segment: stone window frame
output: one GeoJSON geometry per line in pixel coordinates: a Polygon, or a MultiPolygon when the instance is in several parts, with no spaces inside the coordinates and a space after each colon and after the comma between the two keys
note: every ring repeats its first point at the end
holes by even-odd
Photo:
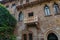
{"type": "Polygon", "coordinates": [[[32,33],[32,40],[33,40],[33,32],[32,31],[28,32],[29,31],[24,31],[22,34],[22,40],[24,40],[23,35],[26,34],[27,36],[27,40],[29,40],[29,33],[32,33]]]}
{"type": "Polygon", "coordinates": [[[54,11],[55,15],[59,15],[60,14],[59,10],[60,11],[59,5],[55,2],[54,1],[53,7],[53,9],[55,5],[55,7],[54,11]],[[57,9],[58,7],[58,11],[57,9]],[[56,9],[56,7],[57,7],[57,8],[56,9]],[[55,11],[56,11],[56,12],[55,13],[55,11]]]}
{"type": "Polygon", "coordinates": [[[46,4],[45,3],[44,10],[45,17],[49,16],[53,16],[51,14],[50,7],[46,4]],[[48,8],[49,12],[50,13],[45,13],[48,11],[46,11],[48,8]],[[46,8],[47,8],[47,9],[46,10],[46,8]]]}
{"type": "Polygon", "coordinates": [[[18,21],[22,22],[24,18],[24,15],[22,11],[20,11],[18,15],[18,21]],[[23,15],[23,19],[20,18],[20,14],[23,15]]]}
{"type": "Polygon", "coordinates": [[[56,36],[58,37],[58,40],[59,40],[59,32],[58,34],[57,30],[51,29],[47,29],[45,33],[44,34],[44,40],[47,40],[47,37],[49,33],[53,33],[57,35],[56,36]]]}

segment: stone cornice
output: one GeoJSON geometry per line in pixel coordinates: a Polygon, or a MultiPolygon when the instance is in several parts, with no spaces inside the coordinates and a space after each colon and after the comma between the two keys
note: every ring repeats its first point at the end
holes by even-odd
{"type": "Polygon", "coordinates": [[[28,3],[22,5],[18,5],[16,8],[18,9],[16,10],[20,10],[20,9],[29,7],[39,4],[46,2],[54,1],[52,0],[43,0],[41,1],[36,1],[28,3]]]}
{"type": "Polygon", "coordinates": [[[2,0],[4,1],[0,1],[1,4],[4,4],[15,1],[16,0],[2,0]]]}

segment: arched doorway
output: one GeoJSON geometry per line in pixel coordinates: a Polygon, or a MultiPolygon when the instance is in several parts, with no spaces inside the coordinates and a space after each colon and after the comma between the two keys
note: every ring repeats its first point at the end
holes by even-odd
{"type": "Polygon", "coordinates": [[[58,40],[58,38],[54,33],[50,33],[49,35],[48,33],[47,40],[58,40]]]}

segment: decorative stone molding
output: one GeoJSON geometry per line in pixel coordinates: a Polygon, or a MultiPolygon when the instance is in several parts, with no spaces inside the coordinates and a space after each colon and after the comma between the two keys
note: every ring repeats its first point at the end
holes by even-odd
{"type": "Polygon", "coordinates": [[[47,37],[49,33],[53,33],[57,35],[57,36],[59,40],[59,35],[57,31],[53,29],[48,29],[44,34],[44,40],[47,40],[47,37]]]}

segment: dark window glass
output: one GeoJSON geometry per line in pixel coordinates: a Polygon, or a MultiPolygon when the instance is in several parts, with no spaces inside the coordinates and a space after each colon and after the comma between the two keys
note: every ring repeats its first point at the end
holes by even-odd
{"type": "Polygon", "coordinates": [[[33,16],[33,12],[29,13],[28,14],[29,17],[33,16]]]}
{"type": "Polygon", "coordinates": [[[25,33],[23,36],[24,40],[27,40],[27,35],[25,33]]]}
{"type": "Polygon", "coordinates": [[[45,4],[44,11],[45,9],[45,14],[46,16],[50,15],[50,10],[48,6],[46,5],[45,4]]]}
{"type": "Polygon", "coordinates": [[[29,33],[29,40],[32,40],[32,33],[29,33]]]}

